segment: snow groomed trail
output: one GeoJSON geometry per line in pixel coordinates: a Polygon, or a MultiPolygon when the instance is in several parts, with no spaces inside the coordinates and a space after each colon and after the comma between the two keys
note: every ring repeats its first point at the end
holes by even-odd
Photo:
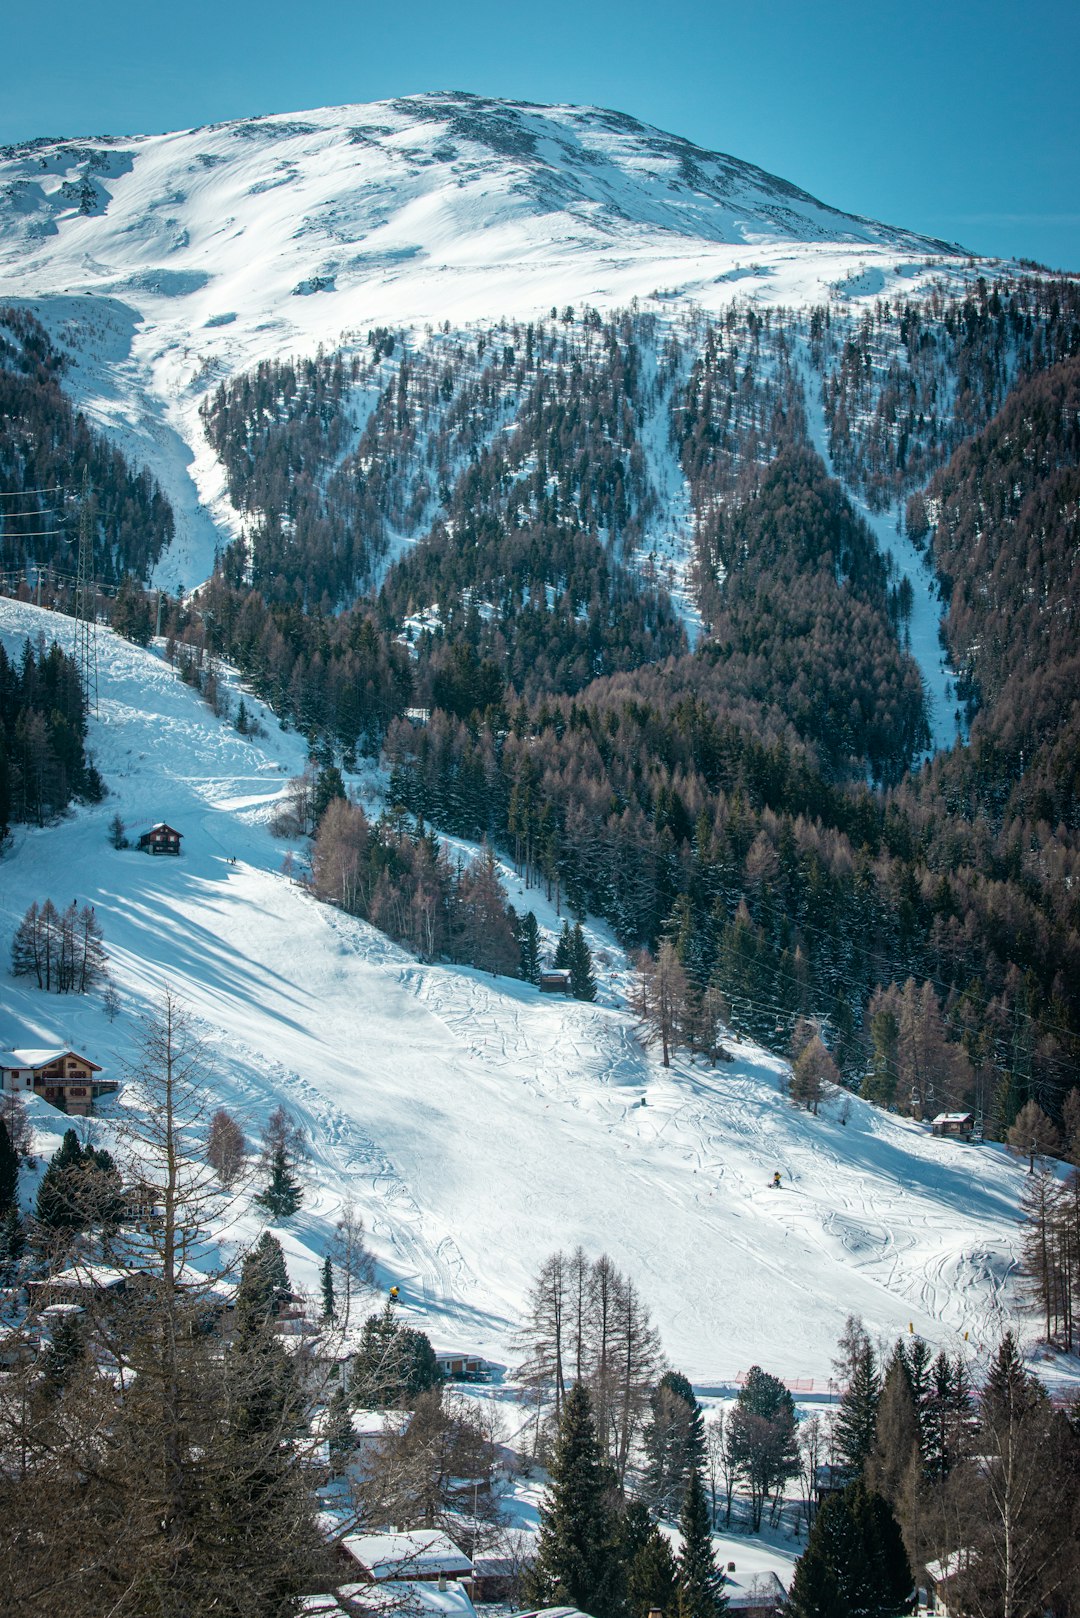
{"type": "MultiPolygon", "coordinates": [[[[294,1280],[312,1289],[343,1198],[354,1198],[377,1251],[380,1286],[400,1285],[405,1311],[442,1347],[464,1347],[509,1364],[531,1278],[555,1247],[608,1251],[648,1303],[672,1362],[696,1381],[716,1384],[757,1361],[785,1376],[825,1379],[847,1313],[861,1313],[871,1333],[893,1336],[912,1327],[937,1346],[992,1344],[1016,1307],[1017,1207],[1024,1174],[1001,1149],[934,1140],[923,1127],[846,1098],[812,1119],[783,1096],[784,1063],[752,1046],[735,1046],[736,1062],[713,1069],[679,1057],[667,1071],[641,1042],[632,1015],[612,1005],[578,1005],[466,969],[419,963],[370,927],[319,904],[282,869],[287,849],[267,828],[288,777],[303,768],[303,744],[246,694],[267,733],[242,738],[181,682],[157,650],[142,650],[100,630],[101,716],[91,721],[90,744],[112,796],[48,829],[17,828],[0,864],[1,1046],[71,1043],[122,1078],[140,1018],[167,982],[191,1009],[212,1061],[212,1098],[241,1117],[254,1148],[263,1118],[280,1100],[300,1120],[310,1143],[303,1208],[279,1229],[294,1280]],[[110,1023],[98,999],[48,996],[6,974],[9,939],[30,902],[92,902],[101,920],[123,1011],[110,1023]],[[112,849],[107,828],[117,810],[132,831],[163,818],[185,834],[180,860],[112,849]]],[[[70,644],[71,620],[3,599],[0,632],[10,654],[39,630],[70,644]]],[[[246,1208],[219,1235],[225,1254],[258,1232],[257,1210],[246,1208]]],[[[34,1108],[44,1152],[58,1142],[65,1121],[42,1103],[34,1108]]],[[[91,1127],[106,1145],[124,1108],[122,1094],[91,1127]]],[[[626,968],[613,958],[608,983],[626,968]]]]}

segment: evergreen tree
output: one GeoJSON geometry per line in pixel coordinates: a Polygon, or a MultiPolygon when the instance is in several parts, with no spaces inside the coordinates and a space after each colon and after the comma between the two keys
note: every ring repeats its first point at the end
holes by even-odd
{"type": "Polygon", "coordinates": [[[833,1439],[838,1456],[853,1478],[861,1474],[875,1442],[880,1385],[875,1351],[860,1323],[851,1319],[842,1347],[847,1357],[839,1368],[846,1381],[833,1425],[833,1439]]]}
{"type": "Polygon", "coordinates": [[[283,1302],[290,1294],[290,1284],[281,1243],[268,1231],[264,1231],[255,1245],[244,1257],[241,1268],[241,1276],[236,1298],[235,1329],[238,1338],[254,1337],[277,1314],[283,1302]]]}
{"type": "Polygon", "coordinates": [[[571,931],[568,920],[564,919],[559,938],[557,942],[553,965],[556,970],[572,970],[573,958],[573,944],[571,931]]]}
{"type": "Polygon", "coordinates": [[[84,1328],[78,1315],[64,1314],[52,1326],[50,1339],[43,1356],[43,1375],[46,1391],[52,1396],[59,1395],[69,1383],[80,1365],[87,1359],[87,1348],[84,1328]]]}
{"type": "Polygon", "coordinates": [[[333,1323],[336,1315],[336,1303],[332,1267],[330,1256],[325,1255],[321,1271],[322,1316],[324,1320],[333,1323]]]}
{"type": "Polygon", "coordinates": [[[642,1501],[629,1501],[623,1513],[619,1533],[619,1553],[625,1576],[625,1607],[629,1618],[646,1618],[656,1608],[667,1618],[675,1612],[678,1584],[676,1563],[668,1538],[651,1519],[647,1508],[642,1501]]]}
{"type": "Polygon", "coordinates": [[[0,1217],[4,1216],[16,1203],[17,1195],[19,1165],[18,1156],[12,1143],[6,1121],[0,1117],[0,1217]]]}
{"type": "Polygon", "coordinates": [[[894,1618],[912,1611],[914,1604],[913,1580],[899,1527],[887,1503],[858,1482],[823,1501],[810,1533],[806,1550],[797,1563],[787,1610],[793,1618],[894,1618]]]}
{"type": "Polygon", "coordinates": [[[114,1228],[122,1216],[123,1202],[121,1177],[106,1149],[81,1146],[73,1129],[65,1131],[61,1146],[53,1156],[39,1184],[35,1212],[38,1225],[45,1231],[73,1233],[96,1226],[106,1229],[114,1228]]]}
{"type": "Polygon", "coordinates": [[[17,1206],[12,1205],[0,1218],[0,1286],[10,1286],[14,1284],[19,1262],[25,1247],[25,1237],[17,1206]]]}
{"type": "Polygon", "coordinates": [[[792,1395],[780,1380],[756,1366],[752,1366],[728,1420],[728,1452],[737,1472],[750,1485],[751,1531],[759,1531],[766,1500],[775,1492],[774,1511],[778,1506],[785,1482],[798,1474],[800,1464],[796,1434],[796,1418],[792,1395]]]}
{"type": "Polygon", "coordinates": [[[564,1401],[546,1495],[539,1514],[540,1523],[535,1564],[530,1577],[530,1598],[543,1605],[572,1605],[599,1618],[615,1618],[618,1590],[615,1528],[608,1500],[610,1481],[601,1461],[589,1397],[581,1383],[574,1383],[564,1401]]]}
{"type": "Polygon", "coordinates": [[[659,1516],[674,1518],[679,1514],[691,1471],[704,1464],[705,1446],[703,1414],[689,1383],[680,1372],[667,1371],[650,1395],[650,1416],[643,1436],[646,1464],[643,1492],[652,1510],[659,1516]]]}
{"type": "Polygon", "coordinates": [[[571,936],[569,968],[571,993],[577,1000],[592,1001],[596,998],[597,988],[592,966],[592,957],[580,923],[576,923],[571,936]]]}
{"type": "Polygon", "coordinates": [[[367,1319],[362,1329],[360,1344],[352,1366],[352,1383],[354,1402],[364,1406],[379,1408],[402,1406],[412,1407],[421,1394],[440,1385],[443,1379],[434,1350],[426,1334],[418,1330],[401,1326],[395,1317],[392,1303],[388,1300],[382,1312],[367,1319]]]}
{"type": "Polygon", "coordinates": [[[898,1345],[887,1367],[877,1412],[874,1444],[865,1464],[868,1485],[885,1498],[894,1509],[898,1507],[913,1459],[921,1460],[921,1435],[908,1364],[902,1345],[898,1345]]]}
{"type": "Polygon", "coordinates": [[[350,1455],[356,1447],[356,1438],[352,1423],[352,1403],[346,1383],[343,1377],[329,1399],[327,1410],[325,1432],[331,1464],[339,1463],[350,1455]]]}
{"type": "Polygon", "coordinates": [[[275,1219],[288,1219],[300,1207],[303,1197],[299,1183],[291,1169],[285,1146],[279,1142],[272,1150],[268,1185],[253,1199],[275,1219]]]}
{"type": "Polygon", "coordinates": [[[535,914],[530,909],[519,924],[518,935],[520,954],[520,974],[523,980],[533,984],[538,984],[541,970],[540,953],[540,931],[535,914]]]}
{"type": "Polygon", "coordinates": [[[690,1472],[679,1520],[679,1526],[683,1541],[677,1560],[677,1618],[713,1618],[727,1610],[727,1601],[723,1594],[723,1576],[716,1566],[713,1552],[708,1501],[700,1470],[697,1466],[690,1472]]]}

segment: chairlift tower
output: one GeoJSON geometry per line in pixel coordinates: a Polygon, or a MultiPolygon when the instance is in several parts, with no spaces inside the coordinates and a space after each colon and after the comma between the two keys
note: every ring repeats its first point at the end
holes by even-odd
{"type": "Polygon", "coordinates": [[[75,619],[74,659],[82,686],[86,710],[96,715],[98,711],[98,687],[96,593],[93,566],[93,522],[88,471],[84,471],[81,503],[74,615],[75,619]]]}

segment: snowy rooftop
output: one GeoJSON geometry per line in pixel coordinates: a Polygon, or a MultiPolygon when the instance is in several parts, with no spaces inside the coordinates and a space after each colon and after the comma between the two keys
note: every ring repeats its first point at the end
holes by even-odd
{"type": "Polygon", "coordinates": [[[424,1577],[472,1573],[472,1562],[444,1533],[434,1530],[416,1530],[408,1532],[347,1536],[341,1543],[360,1565],[369,1571],[375,1580],[408,1579],[410,1575],[424,1577]]]}
{"type": "Polygon", "coordinates": [[[99,1065],[91,1062],[87,1058],[83,1057],[69,1047],[60,1046],[47,1048],[21,1048],[9,1051],[0,1051],[0,1068],[23,1068],[36,1069],[47,1065],[67,1055],[73,1056],[95,1068],[99,1065]]]}
{"type": "Polygon", "coordinates": [[[395,1581],[393,1590],[383,1589],[375,1591],[366,1583],[342,1585],[338,1591],[342,1598],[356,1601],[366,1609],[401,1615],[405,1618],[476,1618],[476,1610],[464,1586],[457,1580],[446,1580],[444,1589],[436,1583],[419,1580],[395,1581]]]}

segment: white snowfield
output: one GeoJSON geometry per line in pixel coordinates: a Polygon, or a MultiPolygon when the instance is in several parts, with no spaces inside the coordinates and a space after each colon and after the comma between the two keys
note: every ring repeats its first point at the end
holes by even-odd
{"type": "MultiPolygon", "coordinates": [[[[100,631],[100,717],[91,722],[90,743],[113,796],[45,830],[17,828],[0,864],[0,1047],[73,1045],[122,1078],[137,1023],[167,982],[191,1010],[213,1060],[211,1095],[242,1117],[254,1148],[261,1120],[279,1100],[301,1121],[310,1142],[303,1208],[278,1230],[294,1280],[313,1289],[343,1198],[354,1197],[378,1254],[380,1287],[400,1286],[405,1317],[427,1330],[438,1348],[465,1348],[510,1365],[530,1283],[544,1257],[558,1247],[608,1252],[648,1302],[672,1362],[703,1386],[725,1386],[756,1361],[780,1376],[826,1384],[836,1340],[850,1311],[886,1337],[914,1328],[936,1346],[991,1345],[1012,1317],[1022,1171],[1002,1149],[934,1140],[925,1129],[847,1097],[813,1119],[783,1097],[784,1063],[748,1045],[716,1070],[680,1058],[665,1072],[625,1010],[546,997],[525,984],[412,959],[371,928],[318,903],[281,871],[284,849],[266,827],[287,778],[303,765],[302,743],[263,712],[268,738],[245,739],[215,716],[157,653],[100,631]],[[7,951],[15,924],[34,899],[96,906],[124,1010],[110,1023],[98,997],[50,996],[8,975],[7,951]],[[117,810],[132,829],[162,819],[184,833],[180,859],[113,850],[106,833],[117,810]]],[[[2,599],[0,627],[9,654],[40,629],[70,645],[71,620],[2,599]]],[[[249,1207],[220,1236],[226,1253],[259,1232],[258,1211],[249,1207]]],[[[106,1145],[124,1105],[123,1091],[90,1127],[106,1145]]],[[[55,1146],[66,1121],[39,1102],[34,1114],[55,1146]]],[[[549,927],[555,919],[536,892],[521,897],[549,927]]],[[[621,969],[612,948],[606,999],[621,969]]]]}

